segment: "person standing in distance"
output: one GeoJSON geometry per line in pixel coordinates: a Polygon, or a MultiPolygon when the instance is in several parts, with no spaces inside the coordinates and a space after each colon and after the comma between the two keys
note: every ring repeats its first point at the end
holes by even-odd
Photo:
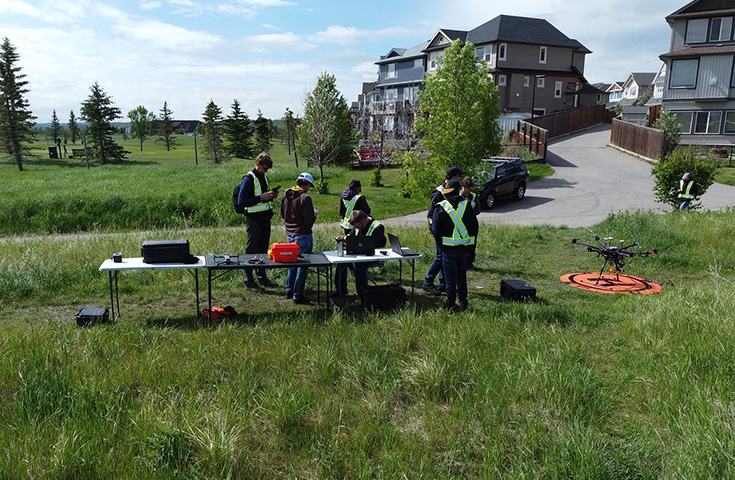
{"type": "MultiPolygon", "coordinates": [[[[299,175],[296,181],[296,186],[290,188],[285,191],[281,204],[281,213],[284,220],[288,243],[296,243],[299,247],[299,254],[307,254],[313,252],[313,239],[312,228],[319,213],[313,206],[312,198],[307,193],[313,186],[313,176],[305,171],[299,175]]],[[[293,299],[294,304],[310,304],[309,299],[303,295],[308,272],[307,267],[290,268],[286,282],[286,298],[293,299]]]]}
{"type": "Polygon", "coordinates": [[[361,193],[361,183],[359,179],[352,179],[349,184],[347,189],[343,191],[340,201],[340,205],[339,209],[341,220],[340,225],[343,229],[346,236],[354,227],[349,222],[350,217],[355,210],[363,211],[365,214],[370,215],[371,211],[367,201],[361,193]]]}
{"type": "MultiPolygon", "coordinates": [[[[438,295],[445,291],[445,279],[442,267],[442,251],[440,243],[436,243],[435,247],[436,251],[436,256],[425,277],[422,288],[423,290],[432,295],[438,295]],[[434,281],[437,276],[439,277],[439,288],[435,286],[434,281]]],[[[458,182],[466,172],[455,166],[451,166],[446,172],[446,176],[443,183],[435,188],[431,195],[430,204],[427,214],[428,223],[431,231],[434,210],[437,204],[445,199],[443,192],[449,181],[454,180],[458,182]]]]}
{"type": "Polygon", "coordinates": [[[678,195],[680,202],[679,210],[684,210],[688,208],[692,200],[697,198],[698,192],[698,187],[691,173],[687,171],[682,177],[679,184],[678,195]]]}
{"type": "MultiPolygon", "coordinates": [[[[277,189],[271,190],[266,172],[273,167],[273,162],[269,154],[262,151],[257,157],[254,168],[243,177],[238,199],[238,203],[245,208],[247,240],[245,252],[250,254],[261,253],[267,253],[270,243],[270,235],[271,219],[273,215],[273,201],[278,195],[277,189]]],[[[252,291],[263,291],[261,286],[273,288],[278,286],[267,278],[265,268],[259,268],[256,272],[260,285],[254,281],[252,269],[245,269],[245,289],[252,291]]]]}
{"type": "MultiPolygon", "coordinates": [[[[472,178],[466,175],[461,181],[461,196],[468,201],[470,206],[475,214],[478,215],[481,213],[481,205],[479,201],[477,193],[472,192],[472,187],[474,186],[474,182],[472,178]]],[[[476,244],[470,246],[470,251],[468,261],[468,270],[474,270],[474,263],[476,255],[476,244]]]]}
{"type": "Polygon", "coordinates": [[[478,223],[477,218],[468,201],[460,195],[461,185],[457,180],[450,180],[443,192],[446,198],[438,204],[434,212],[432,227],[432,232],[437,242],[442,244],[442,259],[446,285],[446,293],[447,297],[445,307],[449,312],[455,313],[466,309],[468,305],[467,269],[470,251],[470,247],[475,244],[478,231],[478,223]]]}

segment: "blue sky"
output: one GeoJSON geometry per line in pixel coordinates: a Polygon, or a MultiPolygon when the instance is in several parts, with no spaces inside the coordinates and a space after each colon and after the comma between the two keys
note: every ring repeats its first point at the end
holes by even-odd
{"type": "Polygon", "coordinates": [[[234,98],[252,119],[260,109],[269,118],[281,118],[287,106],[301,116],[305,94],[313,87],[320,72],[335,74],[338,88],[349,103],[355,101],[363,83],[376,80],[376,61],[395,47],[411,47],[431,38],[439,28],[469,30],[501,14],[543,18],[594,52],[587,56],[585,75],[589,82],[624,81],[631,72],[655,72],[660,64],[658,56],[669,49],[670,29],[664,18],[689,2],[685,0],[621,0],[606,3],[577,0],[525,0],[521,3],[491,0],[373,0],[369,1],[281,0],[0,0],[0,37],[8,37],[20,56],[19,66],[29,82],[27,98],[39,124],[50,121],[53,109],[64,123],[72,109],[78,117],[81,102],[88,98],[90,86],[97,81],[125,115],[140,104],[157,114],[165,100],[177,119],[199,119],[211,99],[228,115],[234,98]]]}

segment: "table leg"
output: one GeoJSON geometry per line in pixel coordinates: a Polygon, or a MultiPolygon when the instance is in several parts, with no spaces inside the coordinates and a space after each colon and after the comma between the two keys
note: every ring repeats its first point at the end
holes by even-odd
{"type": "Polygon", "coordinates": [[[195,275],[195,279],[196,299],[196,308],[197,318],[199,318],[201,314],[200,309],[199,283],[198,272],[196,268],[194,271],[195,275]]]}

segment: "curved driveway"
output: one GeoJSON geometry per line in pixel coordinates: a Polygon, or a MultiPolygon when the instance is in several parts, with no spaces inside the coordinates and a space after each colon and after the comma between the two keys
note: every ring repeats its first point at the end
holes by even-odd
{"type": "MultiPolygon", "coordinates": [[[[556,170],[553,175],[531,183],[524,199],[519,202],[510,200],[499,202],[491,211],[483,211],[479,217],[481,222],[527,226],[546,224],[555,226],[588,227],[600,222],[612,213],[640,210],[662,212],[670,211],[671,207],[656,202],[653,190],[654,178],[651,172],[652,165],[647,162],[608,146],[611,125],[599,125],[586,130],[554,139],[550,143],[546,161],[556,170]]],[[[704,209],[719,209],[735,204],[735,187],[713,184],[701,198],[704,209]]],[[[425,211],[407,216],[383,220],[384,224],[397,226],[426,225],[425,211]]]]}

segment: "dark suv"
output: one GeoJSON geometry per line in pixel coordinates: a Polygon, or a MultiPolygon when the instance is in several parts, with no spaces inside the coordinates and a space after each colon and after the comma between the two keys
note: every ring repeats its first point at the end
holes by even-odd
{"type": "Polygon", "coordinates": [[[486,182],[484,187],[480,193],[479,198],[483,208],[491,209],[499,197],[511,196],[516,200],[521,200],[525,196],[528,179],[530,175],[525,163],[521,159],[512,157],[494,157],[482,160],[479,186],[484,181],[486,182]]]}

